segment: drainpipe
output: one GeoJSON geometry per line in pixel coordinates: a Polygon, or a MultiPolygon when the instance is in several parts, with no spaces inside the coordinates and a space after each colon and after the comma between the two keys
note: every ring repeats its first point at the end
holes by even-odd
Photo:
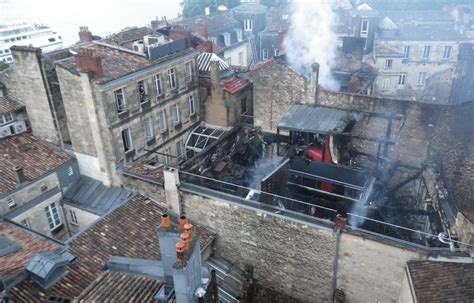
{"type": "Polygon", "coordinates": [[[337,214],[336,217],[334,230],[336,234],[336,247],[334,260],[333,265],[333,269],[332,290],[332,301],[334,302],[337,286],[337,277],[338,263],[338,259],[340,247],[340,241],[341,235],[346,225],[346,219],[344,218],[339,214],[337,214]]]}

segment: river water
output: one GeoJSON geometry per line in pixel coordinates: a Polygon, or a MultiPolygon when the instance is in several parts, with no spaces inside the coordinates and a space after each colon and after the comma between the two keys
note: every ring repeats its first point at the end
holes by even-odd
{"type": "Polygon", "coordinates": [[[65,47],[77,41],[78,37],[79,26],[88,26],[91,32],[95,35],[104,36],[112,33],[117,32],[126,27],[135,26],[143,26],[149,24],[151,20],[165,16],[169,19],[176,18],[181,11],[179,3],[182,0],[77,0],[73,1],[69,0],[0,0],[0,24],[5,23],[16,23],[27,21],[39,23],[50,26],[56,31],[60,33],[63,38],[65,47]]]}

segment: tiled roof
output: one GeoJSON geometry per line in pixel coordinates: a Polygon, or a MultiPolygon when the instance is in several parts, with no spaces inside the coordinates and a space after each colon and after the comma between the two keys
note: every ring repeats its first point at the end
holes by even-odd
{"type": "Polygon", "coordinates": [[[474,263],[468,263],[440,262],[432,261],[409,261],[408,265],[416,297],[419,302],[428,302],[432,303],[439,302],[471,302],[474,298],[474,263]]]}
{"type": "Polygon", "coordinates": [[[2,96],[4,97],[0,97],[0,114],[5,114],[11,112],[15,112],[24,108],[25,106],[12,97],[10,96],[2,96]]]}
{"type": "Polygon", "coordinates": [[[51,251],[56,252],[60,250],[62,246],[52,241],[38,235],[23,228],[7,222],[0,222],[0,234],[4,236],[9,240],[19,245],[22,249],[2,257],[0,257],[0,275],[8,279],[13,277],[22,272],[25,265],[37,254],[41,252],[51,251]]]}
{"type": "Polygon", "coordinates": [[[122,31],[118,33],[115,33],[104,38],[102,41],[111,44],[115,45],[122,46],[126,43],[136,41],[142,39],[144,36],[152,34],[156,34],[156,32],[150,28],[146,27],[142,27],[134,28],[122,31]]]}
{"type": "Polygon", "coordinates": [[[237,93],[244,89],[250,85],[249,81],[242,79],[237,78],[235,79],[234,79],[225,83],[224,87],[225,91],[232,95],[237,93]]]}
{"type": "MultiPolygon", "coordinates": [[[[113,46],[109,46],[105,44],[89,43],[80,47],[91,49],[93,51],[94,55],[100,57],[104,76],[100,78],[95,79],[95,82],[100,84],[108,82],[149,67],[180,56],[195,51],[192,49],[187,49],[154,61],[149,60],[145,57],[127,50],[113,46]]],[[[70,70],[78,72],[81,71],[76,65],[74,57],[60,61],[56,64],[70,70]]]]}
{"type": "Polygon", "coordinates": [[[142,277],[138,277],[120,273],[105,271],[86,289],[83,291],[77,299],[78,302],[102,302],[106,301],[111,302],[154,302],[153,298],[160,288],[162,284],[161,282],[153,279],[142,277]]]}
{"type": "Polygon", "coordinates": [[[0,140],[0,197],[16,189],[19,185],[16,180],[13,171],[14,166],[22,166],[27,181],[33,181],[57,169],[61,166],[73,160],[73,157],[66,153],[35,138],[29,133],[24,133],[0,140]]]}
{"type": "Polygon", "coordinates": [[[130,164],[126,164],[123,170],[125,174],[133,175],[149,179],[152,181],[158,182],[162,184],[164,184],[164,178],[162,169],[153,168],[149,165],[146,163],[128,163],[130,164]]]}
{"type": "Polygon", "coordinates": [[[207,26],[208,32],[210,33],[219,29],[233,25],[239,26],[240,28],[240,23],[235,19],[230,17],[226,14],[218,13],[213,13],[207,16],[203,15],[197,16],[174,22],[173,24],[180,25],[186,25],[192,30],[194,30],[196,26],[196,20],[200,20],[204,21],[207,26]]]}
{"type": "MultiPolygon", "coordinates": [[[[70,267],[69,272],[63,279],[49,290],[42,290],[29,278],[16,286],[11,293],[12,299],[21,302],[37,302],[46,299],[51,296],[73,298],[79,296],[88,286],[92,284],[101,273],[104,266],[111,256],[115,256],[151,260],[161,260],[157,231],[164,208],[143,196],[136,196],[117,209],[103,217],[86,230],[70,241],[68,252],[77,257],[77,264],[70,267]]],[[[196,225],[196,231],[200,238],[201,248],[205,247],[213,241],[215,234],[202,226],[196,225]]]]}
{"type": "Polygon", "coordinates": [[[196,49],[197,50],[202,53],[212,53],[217,54],[221,52],[222,48],[217,44],[210,42],[212,43],[206,43],[200,44],[195,47],[196,49]]]}

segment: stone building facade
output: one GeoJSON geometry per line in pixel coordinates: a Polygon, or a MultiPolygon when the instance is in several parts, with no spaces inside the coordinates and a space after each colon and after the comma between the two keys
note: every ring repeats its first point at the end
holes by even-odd
{"type": "Polygon", "coordinates": [[[84,50],[73,58],[61,61],[57,65],[57,71],[71,136],[72,148],[76,155],[83,174],[102,181],[106,184],[119,184],[116,172],[117,166],[150,155],[159,150],[159,162],[168,163],[184,153],[184,141],[188,132],[199,120],[199,93],[197,88],[196,51],[185,49],[154,61],[131,51],[102,43],[93,43],[80,47],[84,50]]]}

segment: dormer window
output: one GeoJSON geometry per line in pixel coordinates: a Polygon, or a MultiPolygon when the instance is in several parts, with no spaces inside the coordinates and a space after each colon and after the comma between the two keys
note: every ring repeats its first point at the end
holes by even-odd
{"type": "Polygon", "coordinates": [[[366,37],[368,36],[369,24],[369,20],[362,20],[361,23],[361,28],[360,33],[361,37],[366,37]]]}
{"type": "Polygon", "coordinates": [[[231,42],[230,33],[225,33],[223,34],[224,40],[225,47],[226,46],[230,46],[231,44],[231,42]]]}
{"type": "Polygon", "coordinates": [[[243,40],[242,29],[241,31],[240,29],[236,31],[237,38],[238,42],[241,42],[243,40]]]}
{"type": "Polygon", "coordinates": [[[7,114],[0,115],[0,125],[8,124],[9,123],[14,121],[14,115],[11,113],[5,113],[7,114]]]}
{"type": "Polygon", "coordinates": [[[251,19],[245,19],[244,22],[244,30],[247,31],[252,31],[253,29],[253,20],[251,19]]]}

